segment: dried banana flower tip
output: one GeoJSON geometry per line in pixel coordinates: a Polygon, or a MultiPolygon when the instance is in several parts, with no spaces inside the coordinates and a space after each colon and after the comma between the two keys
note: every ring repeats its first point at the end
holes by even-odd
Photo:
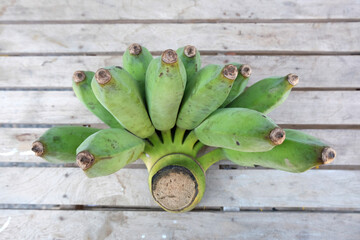
{"type": "Polygon", "coordinates": [[[162,61],[169,64],[176,63],[178,58],[177,54],[174,50],[170,49],[168,49],[163,52],[161,57],[162,61]]]}
{"type": "Polygon", "coordinates": [[[184,49],[184,54],[188,57],[190,58],[195,56],[196,55],[196,51],[197,51],[195,47],[190,45],[187,45],[184,49]]]}
{"type": "Polygon", "coordinates": [[[93,155],[89,152],[87,151],[83,151],[79,153],[78,153],[76,157],[76,162],[77,164],[81,169],[85,170],[91,167],[94,163],[95,159],[93,155]]]}
{"type": "Polygon", "coordinates": [[[287,80],[289,83],[290,84],[294,86],[295,86],[297,85],[299,81],[299,77],[297,75],[293,74],[288,74],[287,76],[287,80]]]}
{"type": "Polygon", "coordinates": [[[285,139],[286,135],[284,130],[280,128],[277,128],[273,129],[270,133],[270,140],[271,140],[273,144],[278,145],[282,144],[285,139]]]}
{"type": "Polygon", "coordinates": [[[111,79],[111,74],[107,69],[101,68],[95,73],[95,77],[98,83],[100,84],[104,84],[108,83],[111,79]]]}
{"type": "Polygon", "coordinates": [[[129,48],[128,48],[131,55],[138,55],[142,52],[142,48],[140,44],[134,43],[130,45],[129,48]]]}
{"type": "Polygon", "coordinates": [[[241,66],[240,71],[240,72],[242,76],[247,78],[251,76],[252,70],[250,66],[250,65],[245,64],[241,66]]]}
{"type": "Polygon", "coordinates": [[[225,77],[231,80],[235,80],[236,79],[238,74],[238,70],[237,70],[236,66],[235,66],[231,64],[227,65],[223,68],[223,73],[224,77],[225,77]]]}
{"type": "Polygon", "coordinates": [[[35,154],[37,156],[42,156],[44,153],[44,149],[45,151],[44,145],[39,141],[35,141],[32,145],[31,151],[32,150],[35,154]]]}
{"type": "Polygon", "coordinates": [[[85,80],[86,76],[84,72],[82,71],[77,71],[73,74],[73,78],[74,82],[79,83],[85,80]]]}
{"type": "Polygon", "coordinates": [[[334,160],[336,156],[336,151],[333,149],[329,147],[325,147],[322,152],[322,160],[324,164],[328,164],[334,161],[334,160]]]}

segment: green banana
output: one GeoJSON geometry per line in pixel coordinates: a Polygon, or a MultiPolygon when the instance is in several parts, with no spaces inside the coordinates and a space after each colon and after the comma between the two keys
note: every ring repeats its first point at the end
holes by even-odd
{"type": "Polygon", "coordinates": [[[135,81],[130,74],[120,67],[114,67],[101,68],[97,71],[91,85],[95,95],[101,104],[120,122],[122,126],[134,134],[142,138],[145,138],[151,136],[155,130],[150,120],[137,85],[135,81]]]}
{"type": "Polygon", "coordinates": [[[32,144],[32,151],[35,152],[36,156],[39,156],[50,162],[55,163],[71,163],[75,162],[76,156],[76,149],[86,138],[100,130],[100,129],[91,128],[87,127],[71,126],[62,126],[60,127],[54,127],[48,130],[38,139],[32,144]]]}
{"type": "Polygon", "coordinates": [[[94,76],[94,72],[88,71],[76,71],[73,76],[73,82],[72,87],[74,92],[77,97],[90,111],[111,128],[123,128],[119,122],[112,116],[110,112],[105,109],[97,99],[94,94],[91,88],[91,82],[94,76]]]}
{"type": "Polygon", "coordinates": [[[250,152],[258,152],[269,151],[275,146],[281,144],[285,138],[285,132],[280,128],[268,117],[254,110],[242,108],[223,108],[216,111],[195,129],[195,133],[198,138],[203,144],[216,147],[228,148],[239,151],[250,152]]]}
{"type": "Polygon", "coordinates": [[[186,89],[183,101],[178,115],[177,126],[184,129],[193,129],[198,126],[201,122],[221,105],[227,97],[231,89],[232,85],[238,74],[236,66],[230,64],[223,67],[219,65],[209,65],[201,69],[193,78],[186,89]]]}
{"type": "Polygon", "coordinates": [[[292,88],[298,84],[299,78],[297,75],[289,74],[284,77],[277,77],[267,78],[260,81],[251,86],[247,89],[239,96],[232,102],[226,107],[231,108],[247,108],[255,110],[266,114],[270,112],[278,106],[284,102],[290,93],[292,88]]]}
{"type": "Polygon", "coordinates": [[[189,45],[186,46],[178,49],[177,48],[176,52],[183,63],[185,67],[187,75],[187,80],[190,81],[190,80],[193,76],[201,67],[201,59],[199,51],[193,46],[189,45]]]}
{"type": "Polygon", "coordinates": [[[78,165],[85,173],[89,178],[109,175],[119,170],[128,164],[136,160],[144,150],[145,144],[143,140],[135,136],[123,129],[104,129],[88,137],[77,149],[76,161],[78,165]]]}
{"type": "Polygon", "coordinates": [[[125,52],[122,57],[123,64],[123,68],[135,79],[138,85],[141,96],[145,96],[145,79],[147,68],[153,58],[152,54],[148,51],[148,49],[136,43],[134,43],[129,46],[125,52]]]}
{"type": "Polygon", "coordinates": [[[303,172],[316,166],[329,163],[333,161],[336,155],[336,152],[326,144],[315,138],[300,131],[288,129],[286,129],[286,140],[280,145],[275,147],[271,150],[266,152],[242,152],[226,149],[221,149],[226,157],[226,158],[237,164],[244,166],[251,166],[258,165],[290,172],[303,172]]]}
{"type": "Polygon", "coordinates": [[[233,84],[233,85],[228,96],[224,102],[220,107],[220,108],[224,108],[225,107],[241,94],[245,89],[248,83],[250,75],[251,75],[252,71],[251,67],[249,65],[245,64],[233,63],[229,63],[237,67],[239,73],[233,84]]]}
{"type": "Polygon", "coordinates": [[[174,50],[168,49],[162,53],[161,57],[153,59],[149,66],[147,71],[145,84],[146,86],[146,97],[149,114],[153,124],[156,129],[163,131],[171,129],[175,125],[179,107],[186,87],[186,71],[183,64],[174,50]]]}

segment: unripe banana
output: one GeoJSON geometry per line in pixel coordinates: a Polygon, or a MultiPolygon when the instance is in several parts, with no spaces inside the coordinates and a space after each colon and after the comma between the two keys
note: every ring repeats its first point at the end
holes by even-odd
{"type": "Polygon", "coordinates": [[[146,76],[146,97],[149,114],[152,122],[155,128],[162,131],[169,130],[175,125],[179,107],[185,90],[186,82],[186,71],[183,64],[174,50],[168,49],[162,53],[161,57],[153,59],[148,68],[146,76]]]}
{"type": "Polygon", "coordinates": [[[297,85],[299,79],[297,75],[289,74],[284,77],[275,77],[264,79],[258,82],[251,86],[247,89],[239,96],[232,102],[226,107],[231,108],[247,108],[255,110],[266,114],[270,112],[286,100],[286,99],[290,93],[292,88],[297,85]]]}
{"type": "Polygon", "coordinates": [[[258,152],[269,151],[275,146],[281,144],[285,138],[285,132],[274,123],[271,119],[260,113],[251,109],[239,108],[223,108],[216,111],[195,129],[195,134],[203,144],[216,147],[228,148],[239,151],[250,152],[258,152]]]}
{"type": "Polygon", "coordinates": [[[106,110],[98,100],[94,94],[91,88],[91,82],[94,76],[94,72],[88,71],[76,71],[73,76],[73,82],[72,86],[76,96],[87,108],[89,110],[111,128],[123,128],[119,122],[114,118],[110,112],[106,110]]]}
{"type": "Polygon", "coordinates": [[[99,101],[121,124],[125,128],[139,137],[144,138],[151,136],[155,130],[150,120],[135,80],[131,76],[130,74],[120,67],[114,67],[102,68],[97,71],[93,80],[92,81],[92,88],[95,95],[99,101]]]}
{"type": "Polygon", "coordinates": [[[193,46],[189,45],[180,48],[176,50],[176,51],[179,57],[183,63],[185,67],[187,75],[187,80],[191,82],[191,79],[194,75],[201,67],[201,59],[199,51],[193,46]]]}
{"type": "Polygon", "coordinates": [[[329,163],[333,161],[336,155],[335,151],[324,143],[314,137],[297,130],[286,129],[286,140],[280,145],[275,147],[271,150],[266,152],[241,152],[227,149],[223,149],[223,152],[228,159],[237,164],[244,166],[251,166],[258,165],[290,172],[303,172],[316,166],[329,163]]]}
{"type": "Polygon", "coordinates": [[[55,127],[51,128],[44,133],[39,139],[34,142],[32,146],[32,150],[36,155],[41,157],[50,162],[55,163],[74,163],[76,158],[76,148],[87,138],[101,129],[89,128],[90,127],[69,126],[62,126],[60,127],[55,127]]]}
{"type": "Polygon", "coordinates": [[[136,81],[138,85],[141,96],[145,96],[145,80],[147,68],[153,58],[151,54],[148,50],[148,49],[136,43],[132,43],[127,49],[123,55],[122,59],[123,61],[123,67],[136,81]]]}
{"type": "Polygon", "coordinates": [[[123,129],[104,129],[90,136],[77,148],[76,153],[77,151],[76,161],[78,165],[85,173],[89,178],[109,175],[119,170],[128,164],[138,159],[139,155],[144,151],[145,144],[143,140],[135,136],[123,129]]]}
{"type": "Polygon", "coordinates": [[[252,71],[251,67],[249,65],[245,64],[233,63],[229,63],[237,67],[239,73],[233,84],[233,85],[228,96],[224,102],[220,107],[222,108],[226,106],[230,103],[244,91],[248,83],[250,75],[251,75],[252,71]]]}
{"type": "Polygon", "coordinates": [[[201,122],[221,105],[227,97],[231,89],[232,85],[238,74],[237,69],[234,65],[227,65],[223,67],[219,65],[208,65],[200,70],[193,78],[186,89],[183,101],[178,115],[177,126],[184,129],[193,129],[198,126],[201,122]]]}

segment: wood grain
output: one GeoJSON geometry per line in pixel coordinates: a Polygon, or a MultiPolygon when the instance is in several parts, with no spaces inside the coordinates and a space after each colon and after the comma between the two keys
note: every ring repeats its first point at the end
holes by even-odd
{"type": "MultiPolygon", "coordinates": [[[[233,62],[237,62],[250,64],[253,70],[249,86],[261,79],[271,76],[285,75],[289,73],[297,73],[300,77],[300,82],[296,87],[307,88],[360,88],[360,82],[358,77],[360,74],[360,56],[250,56],[252,55],[236,56],[223,55],[209,56],[202,56],[202,65],[205,66],[209,64],[225,64],[233,62]]],[[[122,66],[122,57],[118,55],[112,56],[68,56],[40,57],[0,57],[0,87],[7,88],[23,87],[56,88],[71,88],[71,78],[74,71],[79,70],[84,70],[95,71],[101,67],[114,65],[118,66],[122,66]]]]}
{"type": "Polygon", "coordinates": [[[360,23],[351,22],[349,23],[292,23],[276,24],[272,23],[264,24],[172,24],[122,24],[118,25],[110,24],[51,24],[17,25],[5,24],[0,26],[0,54],[19,53],[68,53],[105,52],[122,51],[133,42],[143,44],[153,51],[162,51],[170,47],[175,48],[191,43],[201,50],[209,50],[265,51],[342,51],[359,52],[358,42],[352,39],[360,39],[360,23]]]}
{"type": "Polygon", "coordinates": [[[0,210],[0,224],[8,223],[6,228],[0,234],[5,239],[122,239],[252,239],[277,239],[281,240],[294,239],[339,239],[356,240],[360,234],[360,214],[325,213],[283,213],[279,212],[261,213],[244,212],[236,213],[224,213],[194,212],[178,214],[171,214],[163,212],[132,212],[126,211],[122,212],[98,211],[48,211],[0,210]]]}
{"type": "MultiPolygon", "coordinates": [[[[32,151],[30,151],[31,145],[36,139],[44,133],[48,129],[40,128],[0,128],[0,162],[44,162],[43,158],[36,157],[32,151]]],[[[358,144],[360,141],[360,130],[336,130],[323,129],[319,130],[303,130],[303,131],[324,141],[337,150],[337,155],[336,159],[332,165],[360,165],[360,159],[358,156],[358,144]]]]}
{"type": "MultiPolygon", "coordinates": [[[[0,109],[0,123],[39,123],[62,124],[89,124],[100,123],[100,120],[85,108],[75,96],[73,92],[67,91],[3,91],[0,100],[0,105],[5,107],[0,109]]],[[[358,124],[360,117],[360,102],[353,99],[360,99],[360,92],[358,91],[293,91],[283,105],[282,105],[268,115],[278,124],[358,124]]]]}
{"type": "Polygon", "coordinates": [[[302,1],[300,0],[289,1],[283,0],[256,2],[249,0],[237,1],[233,1],[226,4],[222,1],[218,0],[213,1],[199,0],[196,1],[186,0],[174,3],[170,2],[167,3],[160,0],[150,1],[137,1],[121,2],[110,0],[97,1],[93,0],[89,1],[75,0],[66,3],[55,1],[39,0],[41,1],[21,0],[2,0],[1,5],[0,20],[81,20],[126,19],[217,19],[290,19],[313,18],[317,19],[346,18],[358,18],[360,11],[358,1],[354,0],[324,2],[323,0],[302,1]]]}
{"type": "MultiPolygon", "coordinates": [[[[355,208],[359,207],[360,185],[360,171],[328,170],[309,171],[301,174],[296,174],[273,170],[208,170],[207,175],[207,187],[204,197],[199,206],[203,206],[270,207],[334,207],[355,208]]],[[[74,168],[0,168],[0,174],[2,179],[0,183],[0,203],[25,204],[84,204],[128,206],[157,206],[150,194],[147,181],[148,174],[146,169],[123,169],[114,174],[104,177],[90,179],[86,177],[80,169],[74,168]]]]}

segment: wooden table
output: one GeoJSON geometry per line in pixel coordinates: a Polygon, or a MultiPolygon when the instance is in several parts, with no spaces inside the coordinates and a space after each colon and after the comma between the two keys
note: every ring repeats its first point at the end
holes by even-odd
{"type": "Polygon", "coordinates": [[[0,4],[0,178],[0,239],[360,239],[360,158],[358,152],[360,140],[360,43],[360,0],[327,1],[323,0],[301,1],[275,0],[258,3],[248,0],[230,2],[198,0],[168,1],[114,1],[108,0],[92,1],[2,0],[0,4]],[[204,198],[195,211],[182,214],[172,214],[162,211],[153,201],[147,187],[147,170],[139,161],[107,177],[88,179],[76,165],[59,165],[47,163],[34,156],[30,149],[31,143],[48,128],[55,125],[88,125],[103,126],[75,97],[71,89],[71,77],[74,70],[95,70],[102,66],[121,65],[121,57],[125,48],[135,41],[149,48],[155,55],[168,48],[176,48],[188,44],[197,46],[203,57],[203,64],[237,62],[250,64],[253,69],[251,84],[267,76],[297,73],[301,81],[285,103],[269,115],[281,126],[300,129],[326,141],[337,150],[338,156],[333,164],[297,175],[269,169],[236,167],[227,161],[212,167],[207,174],[207,188],[204,198]]]}

